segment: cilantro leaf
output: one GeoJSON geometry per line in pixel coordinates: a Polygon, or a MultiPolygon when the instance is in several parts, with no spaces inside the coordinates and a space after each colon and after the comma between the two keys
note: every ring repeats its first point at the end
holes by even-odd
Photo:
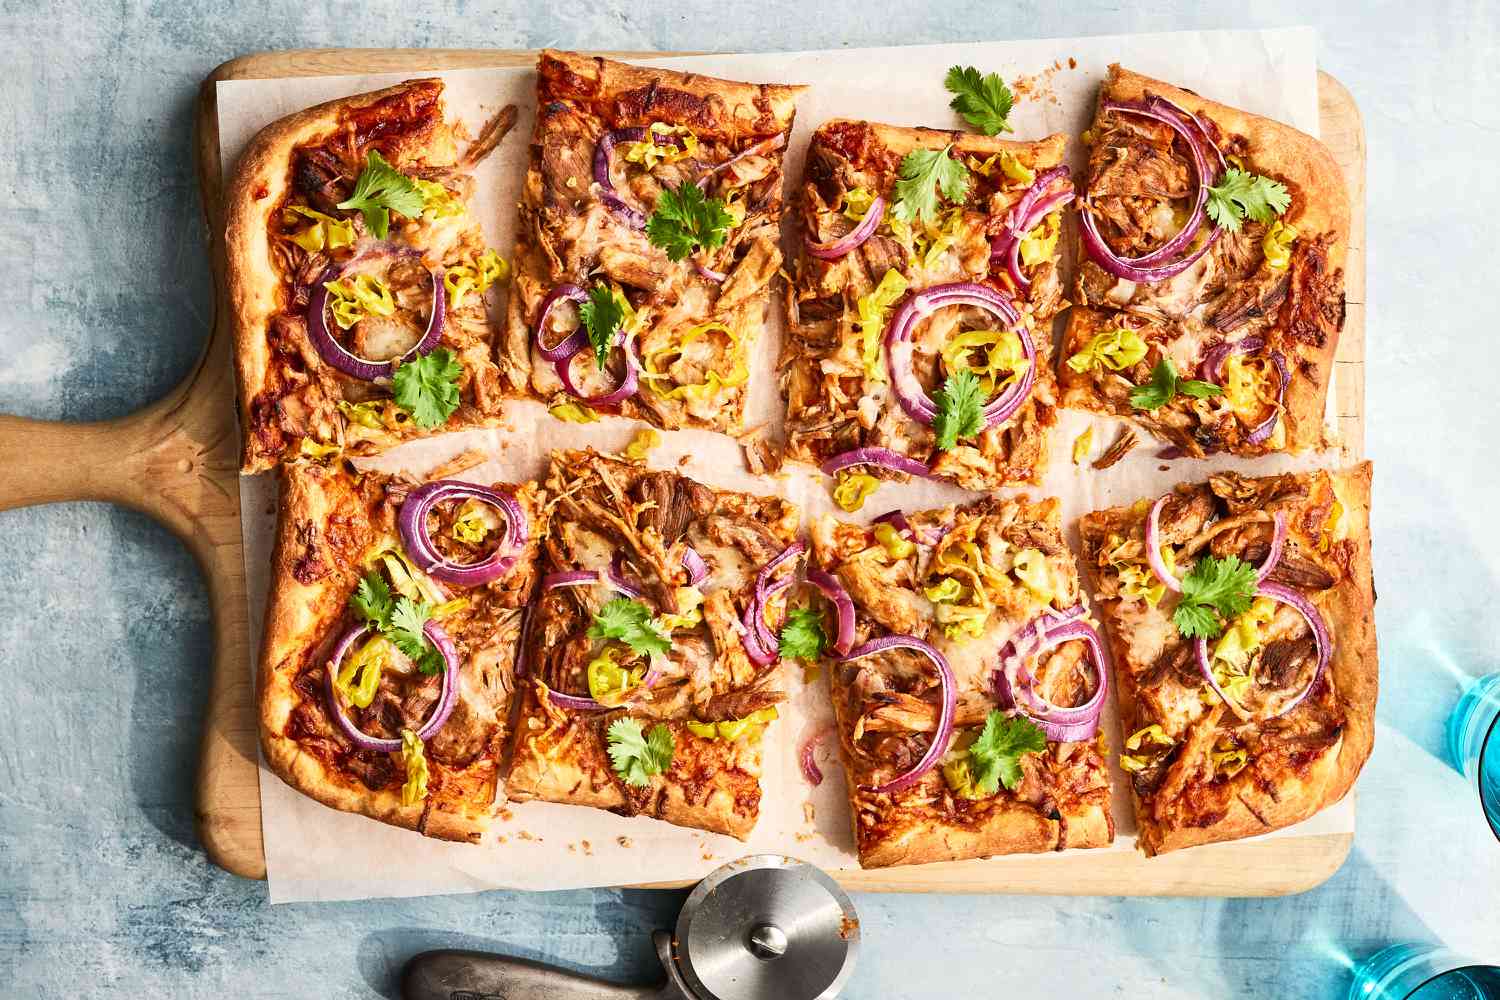
{"type": "Polygon", "coordinates": [[[412,180],[394,168],[373,148],[367,154],[365,166],[358,178],[351,197],[336,206],[341,209],[356,209],[362,212],[366,226],[374,236],[382,240],[387,238],[390,210],[415,219],[423,212],[425,198],[412,180]]]}
{"type": "Polygon", "coordinates": [[[598,368],[603,371],[616,332],[624,320],[624,308],[612,289],[602,285],[596,285],[590,290],[588,301],[580,305],[578,311],[594,352],[598,368]]]}
{"type": "Polygon", "coordinates": [[[909,224],[920,219],[925,224],[932,222],[939,208],[939,193],[952,202],[961,202],[967,195],[970,180],[968,169],[963,163],[949,156],[951,145],[940,150],[915,149],[903,158],[895,188],[897,200],[891,211],[895,217],[909,224]]]}
{"type": "Polygon", "coordinates": [[[627,598],[618,598],[608,602],[596,613],[588,634],[590,638],[618,640],[625,643],[638,655],[664,655],[671,651],[671,640],[653,620],[650,611],[639,601],[627,598]]]}
{"type": "Polygon", "coordinates": [[[955,95],[949,106],[983,134],[991,136],[1001,132],[1013,131],[1007,120],[1013,105],[1013,95],[1003,79],[996,72],[981,76],[977,68],[955,66],[949,69],[944,82],[945,89],[955,95]]]}
{"type": "Polygon", "coordinates": [[[1219,183],[1209,188],[1206,210],[1211,221],[1231,232],[1237,232],[1246,216],[1257,223],[1268,223],[1287,209],[1292,198],[1286,187],[1277,181],[1236,168],[1228,168],[1219,183]]]}
{"type": "Polygon", "coordinates": [[[813,661],[821,656],[827,644],[827,639],[823,626],[823,615],[814,608],[793,608],[788,614],[779,636],[779,653],[782,657],[813,661]]]}
{"type": "Polygon", "coordinates": [[[643,732],[639,721],[629,718],[619,718],[607,729],[607,748],[613,769],[629,786],[642,787],[649,785],[650,777],[664,772],[670,767],[675,751],[675,742],[670,731],[665,725],[658,723],[647,732],[643,732]]]}
{"type": "Polygon", "coordinates": [[[430,675],[440,673],[444,666],[443,657],[422,630],[433,612],[431,606],[424,602],[416,602],[404,597],[397,599],[387,628],[383,630],[397,648],[413,660],[421,673],[430,675]]]}
{"type": "Polygon", "coordinates": [[[1213,638],[1221,633],[1225,622],[1249,609],[1256,589],[1256,568],[1234,556],[1223,558],[1204,556],[1182,580],[1182,598],[1172,617],[1180,633],[1187,638],[1213,638]]]}
{"type": "Polygon", "coordinates": [[[982,731],[969,748],[970,760],[970,773],[976,790],[985,795],[994,795],[1002,783],[1007,790],[1012,790],[1019,785],[1022,775],[1020,759],[1024,754],[1045,752],[1047,742],[1045,734],[1034,722],[1023,716],[1011,718],[996,709],[987,715],[982,731]]]}
{"type": "Polygon", "coordinates": [[[1197,380],[1180,380],[1171,359],[1163,358],[1152,368],[1150,384],[1134,387],[1129,394],[1129,401],[1134,408],[1144,410],[1154,410],[1168,403],[1179,394],[1201,399],[1222,394],[1223,390],[1220,386],[1209,382],[1197,380]]]}
{"type": "Polygon", "coordinates": [[[349,607],[357,615],[381,631],[388,626],[393,609],[393,601],[390,588],[383,576],[373,571],[363,577],[349,599],[349,607]]]}
{"type": "Polygon", "coordinates": [[[945,451],[954,448],[960,438],[971,438],[983,429],[983,404],[980,379],[971,369],[961,369],[948,377],[936,397],[938,408],[933,424],[937,439],[937,448],[945,451]]]}
{"type": "Polygon", "coordinates": [[[393,376],[394,397],[397,404],[410,413],[421,428],[430,429],[443,425],[458,407],[460,400],[458,381],[464,371],[457,358],[447,348],[437,348],[426,355],[414,358],[398,365],[393,376]]]}
{"type": "Polygon", "coordinates": [[[722,246],[736,221],[721,200],[708,198],[693,182],[685,180],[675,189],[664,189],[658,199],[655,210],[647,221],[646,233],[650,242],[666,251],[668,258],[675,262],[684,260],[699,247],[710,249],[722,246]]]}

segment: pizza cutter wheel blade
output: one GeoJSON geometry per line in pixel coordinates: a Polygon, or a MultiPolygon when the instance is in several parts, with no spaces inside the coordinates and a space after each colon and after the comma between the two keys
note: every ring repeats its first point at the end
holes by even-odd
{"type": "Polygon", "coordinates": [[[405,967],[402,989],[405,1000],[776,1000],[834,1000],[852,970],[859,943],[859,922],[848,896],[821,869],[782,855],[758,855],[737,860],[714,871],[692,890],[678,918],[674,932],[659,930],[652,935],[667,975],[666,983],[644,987],[619,986],[528,961],[478,952],[442,950],[419,954],[405,967]]]}

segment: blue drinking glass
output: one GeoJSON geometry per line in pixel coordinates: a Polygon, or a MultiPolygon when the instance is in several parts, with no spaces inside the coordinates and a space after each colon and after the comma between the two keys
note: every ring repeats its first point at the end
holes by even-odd
{"type": "Polygon", "coordinates": [[[1355,967],[1347,1000],[1500,1000],[1500,967],[1480,964],[1439,946],[1424,944],[1399,944],[1386,947],[1355,967]]]}
{"type": "Polygon", "coordinates": [[[1500,672],[1470,680],[1448,720],[1447,733],[1448,749],[1452,764],[1476,786],[1482,808],[1493,832],[1500,839],[1500,672]]]}

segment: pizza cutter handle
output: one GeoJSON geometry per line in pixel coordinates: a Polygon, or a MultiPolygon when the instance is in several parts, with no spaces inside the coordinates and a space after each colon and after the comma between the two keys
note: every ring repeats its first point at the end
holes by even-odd
{"type": "Polygon", "coordinates": [[[669,983],[650,986],[621,986],[523,959],[482,952],[459,950],[435,950],[418,954],[407,963],[402,978],[402,1000],[692,1000],[669,983]]]}

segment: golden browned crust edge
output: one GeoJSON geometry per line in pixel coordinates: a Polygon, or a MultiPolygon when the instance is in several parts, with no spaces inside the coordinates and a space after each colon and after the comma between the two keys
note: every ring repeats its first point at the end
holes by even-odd
{"type": "Polygon", "coordinates": [[[293,685],[308,638],[338,615],[356,574],[355,568],[332,561],[330,571],[314,584],[303,584],[292,571],[299,558],[298,522],[322,524],[339,502],[358,501],[346,475],[315,466],[295,464],[282,467],[278,526],[258,671],[259,734],[263,755],[269,768],[291,787],[325,805],[441,839],[477,843],[488,825],[492,810],[454,812],[452,807],[463,803],[430,798],[423,803],[404,807],[396,791],[359,789],[329,773],[322,763],[282,733],[299,699],[293,685]]]}
{"type": "Polygon", "coordinates": [[[901,126],[860,119],[832,118],[819,125],[812,138],[812,142],[819,143],[826,130],[847,125],[866,126],[893,152],[903,155],[919,148],[940,148],[951,143],[958,153],[987,156],[1001,152],[1029,151],[1037,157],[1037,162],[1052,165],[1062,162],[1068,141],[1067,134],[1056,133],[1034,140],[1010,139],[956,130],[901,126]]]}
{"type": "MultiPolygon", "coordinates": [[[[1148,92],[1164,97],[1197,115],[1207,114],[1224,132],[1246,136],[1253,153],[1253,166],[1284,180],[1294,193],[1294,205],[1281,219],[1304,235],[1331,233],[1326,262],[1330,272],[1343,269],[1347,253],[1351,214],[1350,201],[1342,170],[1326,146],[1316,138],[1280,122],[1209,100],[1189,91],[1113,64],[1099,95],[1114,100],[1139,100],[1148,92]]],[[[1287,451],[1301,452],[1325,446],[1326,399],[1342,324],[1319,348],[1297,341],[1297,356],[1310,371],[1305,378],[1293,378],[1287,392],[1283,416],[1287,425],[1287,451]]],[[[1104,325],[1108,314],[1085,307],[1073,307],[1059,357],[1063,405],[1110,414],[1087,387],[1088,383],[1060,366],[1078,342],[1104,325]]]]}

